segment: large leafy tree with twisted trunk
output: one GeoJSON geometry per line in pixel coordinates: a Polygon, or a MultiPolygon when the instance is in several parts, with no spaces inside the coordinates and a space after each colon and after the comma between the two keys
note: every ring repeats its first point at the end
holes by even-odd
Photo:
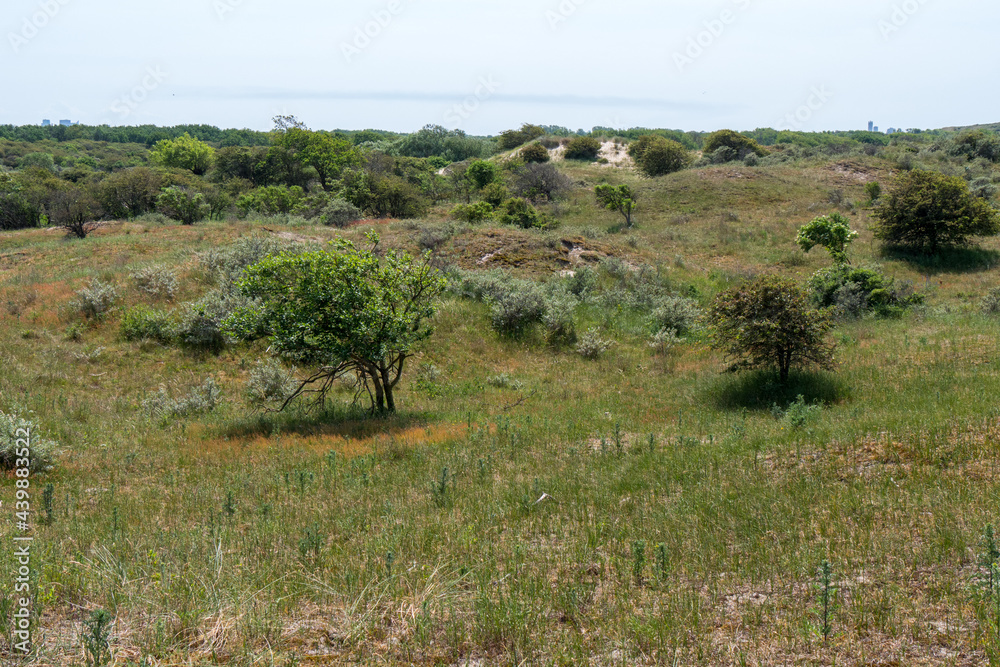
{"type": "Polygon", "coordinates": [[[724,350],[734,361],[733,370],[774,368],[778,370],[782,384],[787,382],[791,367],[812,365],[827,369],[833,368],[833,346],[825,341],[825,335],[832,326],[828,314],[810,307],[808,295],[791,280],[767,274],[751,280],[718,296],[707,315],[714,326],[714,346],[724,350]]]}
{"type": "Polygon", "coordinates": [[[310,392],[324,398],[339,377],[352,374],[359,379],[359,393],[369,395],[372,412],[395,412],[394,391],[415,345],[431,335],[430,319],[435,311],[435,302],[446,282],[424,259],[416,260],[407,255],[389,251],[381,255],[377,252],[378,235],[370,234],[370,249],[357,249],[351,242],[343,240],[332,243],[328,249],[271,257],[247,269],[238,287],[255,304],[235,311],[223,325],[232,336],[243,340],[268,339],[274,352],[297,363],[313,367],[313,371],[281,407],[286,407],[294,398],[310,392]]]}
{"type": "Polygon", "coordinates": [[[876,220],[875,237],[889,245],[917,250],[926,254],[935,254],[942,248],[967,245],[972,237],[993,236],[1000,233],[1000,216],[989,203],[973,195],[964,179],[922,170],[912,170],[899,177],[874,208],[872,214],[876,220]]]}

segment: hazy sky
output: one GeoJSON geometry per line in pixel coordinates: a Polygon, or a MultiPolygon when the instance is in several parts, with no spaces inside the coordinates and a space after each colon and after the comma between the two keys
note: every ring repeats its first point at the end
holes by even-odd
{"type": "Polygon", "coordinates": [[[352,3],[323,0],[5,0],[0,15],[0,123],[35,124],[46,118],[115,125],[200,123],[267,130],[274,114],[293,113],[313,128],[416,130],[429,122],[487,135],[528,122],[589,129],[595,125],[664,127],[688,130],[749,129],[766,126],[810,130],[865,128],[870,119],[881,127],[928,128],[1000,121],[999,94],[993,77],[1000,60],[996,30],[1000,4],[973,0],[796,0],[358,0],[352,3]]]}

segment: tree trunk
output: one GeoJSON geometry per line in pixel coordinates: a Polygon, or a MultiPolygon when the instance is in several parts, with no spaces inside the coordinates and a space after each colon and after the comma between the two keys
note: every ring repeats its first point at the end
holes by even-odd
{"type": "Polygon", "coordinates": [[[385,394],[382,382],[377,372],[375,373],[370,373],[371,378],[375,389],[375,403],[373,407],[377,412],[381,413],[385,411],[385,394]]]}
{"type": "Polygon", "coordinates": [[[380,372],[382,376],[382,384],[384,388],[386,403],[386,410],[390,413],[394,413],[396,410],[393,393],[394,387],[394,383],[389,379],[390,368],[381,368],[380,372]]]}

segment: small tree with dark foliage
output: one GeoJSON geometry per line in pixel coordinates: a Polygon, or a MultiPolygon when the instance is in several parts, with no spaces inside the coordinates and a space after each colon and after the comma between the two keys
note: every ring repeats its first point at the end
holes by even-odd
{"type": "Polygon", "coordinates": [[[623,216],[627,227],[631,228],[633,224],[633,214],[636,207],[638,197],[628,185],[613,186],[605,184],[599,185],[594,189],[598,204],[611,211],[619,213],[623,216]]]}
{"type": "Polygon", "coordinates": [[[876,220],[875,237],[891,247],[902,247],[930,255],[936,254],[943,248],[968,245],[973,237],[995,236],[1000,232],[1000,214],[984,199],[976,197],[962,178],[916,169],[902,174],[873,208],[872,215],[876,220]]]}
{"type": "Polygon", "coordinates": [[[53,195],[49,203],[49,215],[50,223],[64,228],[69,236],[74,236],[81,239],[86,238],[89,231],[87,224],[98,219],[102,214],[99,203],[89,191],[75,186],[69,186],[57,190],[53,195]]]}
{"type": "Polygon", "coordinates": [[[810,308],[808,295],[791,280],[771,275],[763,275],[719,295],[707,315],[714,328],[714,346],[725,351],[734,361],[733,370],[777,368],[782,384],[787,382],[791,367],[813,365],[825,369],[833,368],[833,346],[825,341],[825,335],[832,326],[827,313],[810,308]]]}

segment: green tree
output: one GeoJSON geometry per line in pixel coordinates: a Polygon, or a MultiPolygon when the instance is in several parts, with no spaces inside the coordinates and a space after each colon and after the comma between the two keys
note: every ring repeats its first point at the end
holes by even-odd
{"type": "Polygon", "coordinates": [[[162,190],[157,200],[157,209],[165,215],[186,225],[191,225],[207,217],[211,211],[211,207],[205,200],[204,195],[184,187],[171,186],[162,190]]]}
{"type": "Polygon", "coordinates": [[[37,152],[26,154],[20,161],[19,166],[22,170],[31,167],[38,167],[53,172],[57,171],[56,168],[53,155],[49,153],[37,152]]]}
{"type": "Polygon", "coordinates": [[[392,251],[377,253],[378,236],[373,233],[368,238],[373,245],[370,249],[359,249],[344,239],[331,244],[329,249],[270,257],[248,269],[238,287],[246,297],[256,300],[254,306],[238,309],[223,323],[226,330],[237,339],[248,340],[267,338],[275,353],[314,368],[312,375],[303,381],[285,404],[304,393],[316,392],[322,400],[338,377],[355,374],[369,395],[373,412],[396,411],[394,391],[403,373],[405,362],[413,353],[413,346],[431,336],[430,320],[435,311],[435,301],[447,283],[427,262],[427,255],[420,261],[392,251]]]}
{"type": "Polygon", "coordinates": [[[678,142],[655,135],[643,135],[629,145],[628,152],[635,162],[638,168],[647,176],[654,177],[678,171],[687,165],[690,160],[690,155],[685,147],[678,142]]]}
{"type": "Polygon", "coordinates": [[[466,172],[469,178],[476,188],[481,189],[498,180],[500,176],[500,169],[498,165],[492,162],[483,160],[476,160],[471,163],[466,172]]]}
{"type": "Polygon", "coordinates": [[[0,230],[6,230],[36,227],[41,224],[43,212],[42,203],[34,201],[21,178],[16,178],[10,174],[0,172],[0,230]]]}
{"type": "Polygon", "coordinates": [[[766,150],[754,140],[734,131],[726,129],[712,133],[706,139],[703,146],[703,155],[710,155],[716,152],[719,148],[726,147],[736,151],[736,159],[742,159],[751,152],[761,156],[766,155],[766,150]]]}
{"type": "Polygon", "coordinates": [[[206,143],[198,140],[186,133],[174,139],[167,139],[157,142],[150,152],[150,156],[154,163],[164,166],[174,168],[187,169],[198,175],[204,175],[212,165],[214,157],[214,149],[206,143]]]}
{"type": "Polygon", "coordinates": [[[829,216],[817,217],[802,227],[798,232],[796,242],[806,254],[817,245],[824,247],[830,254],[835,263],[840,264],[848,263],[847,254],[847,248],[854,239],[858,237],[858,232],[851,229],[848,219],[839,213],[835,212],[829,216]]]}
{"type": "Polygon", "coordinates": [[[345,169],[360,165],[363,161],[361,153],[348,138],[296,127],[292,127],[282,132],[277,132],[275,136],[275,144],[287,149],[306,166],[314,169],[324,190],[328,191],[332,188],[334,181],[338,180],[345,169]]]}
{"type": "Polygon", "coordinates": [[[107,213],[117,219],[131,219],[153,210],[162,185],[162,177],[147,167],[133,167],[110,175],[97,186],[96,195],[107,213]]]}
{"type": "Polygon", "coordinates": [[[633,224],[632,217],[637,204],[637,196],[628,185],[613,186],[605,184],[595,187],[595,193],[598,203],[605,208],[623,215],[627,227],[631,228],[633,224]]]}
{"type": "Polygon", "coordinates": [[[718,296],[709,311],[708,317],[714,328],[713,347],[724,350],[734,362],[733,369],[777,368],[782,383],[787,383],[791,367],[813,365],[829,370],[833,365],[833,346],[826,342],[825,335],[832,326],[828,314],[811,308],[807,294],[791,280],[771,275],[764,275],[751,280],[718,296]]]}
{"type": "Polygon", "coordinates": [[[973,237],[995,236],[1000,232],[1000,216],[988,202],[973,195],[963,178],[947,176],[939,173],[915,169],[900,176],[873,208],[872,214],[876,221],[875,237],[889,246],[904,247],[928,254],[936,254],[941,248],[967,245],[973,237]]]}

